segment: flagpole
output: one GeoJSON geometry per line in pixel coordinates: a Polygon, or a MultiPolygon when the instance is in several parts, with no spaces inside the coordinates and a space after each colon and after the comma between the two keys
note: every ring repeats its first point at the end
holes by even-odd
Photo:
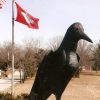
{"type": "Polygon", "coordinates": [[[14,90],[14,0],[12,0],[12,74],[11,87],[11,93],[13,96],[14,90]]]}

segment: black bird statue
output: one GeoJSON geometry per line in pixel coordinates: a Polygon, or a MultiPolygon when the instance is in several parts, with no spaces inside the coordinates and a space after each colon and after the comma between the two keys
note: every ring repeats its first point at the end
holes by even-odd
{"type": "Polygon", "coordinates": [[[66,87],[71,79],[74,75],[77,70],[78,70],[79,66],[79,61],[80,57],[79,56],[76,52],[78,41],[81,39],[83,39],[87,41],[92,43],[92,41],[84,32],[83,26],[79,23],[73,23],[68,29],[63,40],[62,41],[61,45],[59,47],[56,51],[52,51],[47,55],[44,58],[40,64],[38,69],[34,83],[29,96],[28,100],[47,100],[48,97],[52,94],[54,94],[56,98],[56,100],[61,100],[62,93],[63,93],[66,87]]]}

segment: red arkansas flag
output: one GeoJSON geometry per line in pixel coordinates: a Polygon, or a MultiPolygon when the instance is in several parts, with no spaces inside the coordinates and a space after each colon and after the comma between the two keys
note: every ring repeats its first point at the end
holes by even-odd
{"type": "Polygon", "coordinates": [[[23,9],[15,2],[17,9],[17,16],[15,21],[16,21],[23,24],[28,26],[29,28],[38,29],[39,27],[38,28],[38,23],[39,19],[34,17],[28,13],[23,9]]]}

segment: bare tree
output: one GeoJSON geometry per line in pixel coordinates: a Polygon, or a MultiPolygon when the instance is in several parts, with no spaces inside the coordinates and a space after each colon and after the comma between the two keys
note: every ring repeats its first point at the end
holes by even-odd
{"type": "Polygon", "coordinates": [[[38,54],[40,47],[40,41],[37,39],[33,39],[25,41],[24,42],[24,59],[23,60],[25,61],[23,61],[25,69],[27,72],[26,71],[27,75],[27,76],[31,76],[31,77],[35,74],[36,70],[37,63],[37,59],[39,55],[38,54]]]}
{"type": "Polygon", "coordinates": [[[36,51],[38,50],[39,47],[40,49],[42,42],[43,41],[39,38],[32,38],[29,40],[25,40],[23,41],[25,49],[26,48],[31,48],[36,51]]]}
{"type": "MultiPolygon", "coordinates": [[[[20,68],[20,69],[24,69],[27,74],[27,76],[33,76],[35,74],[37,66],[40,62],[45,54],[45,50],[41,49],[40,46],[40,41],[37,39],[32,39],[30,40],[24,41],[24,45],[15,44],[14,47],[14,57],[15,57],[14,61],[14,65],[15,69],[20,68]]],[[[12,52],[12,46],[11,42],[7,41],[5,42],[1,45],[0,46],[0,68],[4,69],[2,70],[7,70],[8,66],[9,67],[11,68],[11,64],[12,56],[11,58],[12,52]]]]}
{"type": "Polygon", "coordinates": [[[3,44],[3,45],[0,46],[0,66],[5,70],[6,70],[11,61],[11,42],[7,41],[6,40],[3,44]]]}
{"type": "Polygon", "coordinates": [[[93,54],[94,58],[92,60],[94,63],[93,69],[97,71],[99,71],[100,69],[100,40],[99,42],[95,47],[94,53],[93,54]]]}
{"type": "Polygon", "coordinates": [[[62,36],[56,36],[56,37],[49,39],[48,47],[49,49],[54,51],[57,50],[57,49],[60,45],[63,38],[62,36]]]}
{"type": "Polygon", "coordinates": [[[91,50],[93,46],[94,45],[92,45],[86,41],[84,40],[80,40],[78,44],[78,46],[77,51],[81,58],[80,61],[80,66],[85,66],[85,68],[91,70],[91,64],[90,60],[92,56],[92,50],[91,50]]]}

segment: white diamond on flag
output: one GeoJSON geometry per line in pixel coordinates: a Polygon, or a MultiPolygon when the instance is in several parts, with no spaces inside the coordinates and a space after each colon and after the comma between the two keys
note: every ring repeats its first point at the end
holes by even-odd
{"type": "Polygon", "coordinates": [[[28,15],[28,13],[21,12],[21,13],[24,17],[27,23],[30,24],[34,24],[35,23],[34,20],[31,19],[28,15]]]}

